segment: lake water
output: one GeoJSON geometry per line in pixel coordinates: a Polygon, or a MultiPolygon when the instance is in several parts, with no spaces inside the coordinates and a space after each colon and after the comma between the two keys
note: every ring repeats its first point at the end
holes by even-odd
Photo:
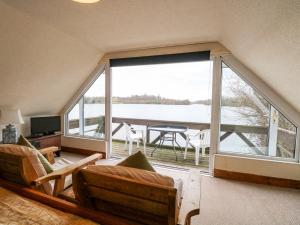
{"type": "MultiPolygon", "coordinates": [[[[211,113],[211,106],[209,105],[196,104],[188,105],[169,105],[147,104],[112,104],[112,116],[115,117],[134,118],[139,119],[153,119],[169,121],[197,122],[204,123],[210,123],[211,113]]],[[[222,117],[222,123],[229,124],[244,125],[248,125],[250,123],[237,112],[242,109],[235,107],[222,107],[221,113],[222,117]]],[[[225,151],[233,151],[233,146],[240,152],[252,153],[252,150],[235,134],[233,134],[221,142],[221,148],[225,151]]],[[[84,109],[85,117],[96,117],[104,114],[104,104],[86,104],[84,109]]],[[[125,129],[120,129],[112,138],[124,140],[125,136],[125,129]]],[[[69,119],[79,119],[79,110],[73,110],[69,115],[69,119]]],[[[182,137],[178,137],[179,144],[183,146],[185,145],[185,141],[182,137]]],[[[158,133],[152,132],[151,133],[150,141],[157,137],[158,133]]],[[[146,126],[133,126],[136,128],[146,130],[146,126]]],[[[119,125],[117,124],[113,124],[113,129],[119,125]]],[[[96,128],[96,126],[90,126],[90,128],[96,128]]]]}
{"type": "MultiPolygon", "coordinates": [[[[211,107],[210,105],[195,104],[189,105],[170,105],[148,104],[112,104],[112,116],[115,117],[133,118],[140,119],[153,119],[171,121],[198,122],[210,123],[211,107]]],[[[228,124],[248,125],[248,121],[240,116],[238,112],[239,109],[236,107],[222,107],[222,122],[228,124]]],[[[85,117],[95,117],[103,115],[105,111],[104,104],[85,104],[85,110],[84,108],[85,117]]],[[[69,115],[69,119],[79,119],[79,110],[73,110],[69,115]]]]}

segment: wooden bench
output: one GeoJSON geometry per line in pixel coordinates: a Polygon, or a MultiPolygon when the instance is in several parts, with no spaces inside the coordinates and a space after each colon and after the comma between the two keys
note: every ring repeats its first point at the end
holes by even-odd
{"type": "MultiPolygon", "coordinates": [[[[31,151],[30,148],[22,146],[14,145],[0,145],[0,178],[19,184],[33,188],[37,189],[47,194],[50,194],[55,196],[63,190],[66,176],[71,175],[73,171],[84,167],[91,164],[95,164],[96,161],[102,158],[102,154],[95,154],[91,156],[85,158],[73,164],[71,164],[61,169],[55,171],[49,174],[41,175],[40,168],[43,165],[39,164],[33,164],[32,158],[34,158],[36,163],[37,159],[38,160],[36,155],[33,154],[34,150],[31,151]],[[54,188],[50,185],[49,181],[54,180],[54,188]]],[[[47,153],[51,153],[52,150],[56,151],[56,147],[52,148],[48,148],[44,150],[41,150],[42,154],[47,153]]]]}
{"type": "MultiPolygon", "coordinates": [[[[132,225],[136,224],[129,220],[102,211],[98,211],[84,207],[78,205],[56,197],[45,194],[33,189],[20,185],[6,181],[7,180],[0,179],[0,186],[1,186],[17,193],[22,196],[26,197],[62,211],[74,214],[80,216],[84,218],[90,219],[100,224],[105,225],[132,225]]],[[[188,181],[188,185],[184,186],[184,195],[181,207],[179,214],[178,224],[183,225],[191,225],[191,217],[199,214],[200,210],[200,176],[199,171],[191,171],[189,175],[188,181]]]]}
{"type": "MultiPolygon", "coordinates": [[[[131,221],[135,224],[162,225],[160,224],[173,225],[177,224],[184,225],[189,225],[192,217],[200,213],[200,179],[201,175],[199,170],[191,170],[183,187],[183,194],[181,204],[179,206],[180,197],[177,193],[176,185],[172,187],[142,181],[122,176],[119,176],[119,171],[115,174],[111,174],[88,167],[77,171],[73,175],[73,188],[75,193],[69,190],[64,193],[68,196],[62,197],[83,206],[95,210],[112,214],[131,221]],[[76,195],[76,200],[73,199],[76,195]]],[[[150,172],[145,171],[145,176],[150,172]]]]}

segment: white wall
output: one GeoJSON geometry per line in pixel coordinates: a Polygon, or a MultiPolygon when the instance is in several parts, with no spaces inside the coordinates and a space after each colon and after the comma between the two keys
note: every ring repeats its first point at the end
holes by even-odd
{"type": "Polygon", "coordinates": [[[229,171],[243,173],[273,177],[280,178],[296,180],[300,180],[300,164],[291,162],[284,162],[274,161],[262,159],[257,159],[241,157],[224,155],[220,154],[216,154],[214,157],[214,169],[217,169],[229,171]]]}
{"type": "Polygon", "coordinates": [[[24,116],[44,114],[57,114],[88,76],[88,75],[95,67],[102,54],[98,50],[79,40],[53,27],[43,23],[39,20],[31,17],[25,13],[18,10],[0,1],[0,73],[0,107],[5,106],[19,108],[24,116]]]}

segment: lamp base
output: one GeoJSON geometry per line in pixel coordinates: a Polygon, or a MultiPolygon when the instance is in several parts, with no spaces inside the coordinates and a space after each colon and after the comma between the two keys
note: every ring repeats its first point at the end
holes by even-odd
{"type": "Polygon", "coordinates": [[[3,144],[15,144],[17,141],[17,132],[15,126],[14,126],[10,124],[8,125],[2,130],[2,134],[3,144]]]}

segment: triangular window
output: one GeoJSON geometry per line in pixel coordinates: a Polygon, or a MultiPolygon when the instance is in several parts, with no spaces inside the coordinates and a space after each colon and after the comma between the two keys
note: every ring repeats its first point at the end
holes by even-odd
{"type": "Polygon", "coordinates": [[[296,135],[297,131],[296,126],[291,122],[279,111],[271,104],[251,85],[244,80],[240,76],[224,63],[222,63],[222,87],[221,110],[221,123],[220,152],[224,152],[240,154],[260,155],[265,156],[288,158],[292,159],[295,158],[296,135]]]}
{"type": "Polygon", "coordinates": [[[67,112],[66,117],[66,134],[73,136],[81,136],[95,138],[104,138],[105,126],[105,80],[105,76],[103,71],[98,77],[91,85],[88,89],[80,98],[76,104],[67,112]]]}

